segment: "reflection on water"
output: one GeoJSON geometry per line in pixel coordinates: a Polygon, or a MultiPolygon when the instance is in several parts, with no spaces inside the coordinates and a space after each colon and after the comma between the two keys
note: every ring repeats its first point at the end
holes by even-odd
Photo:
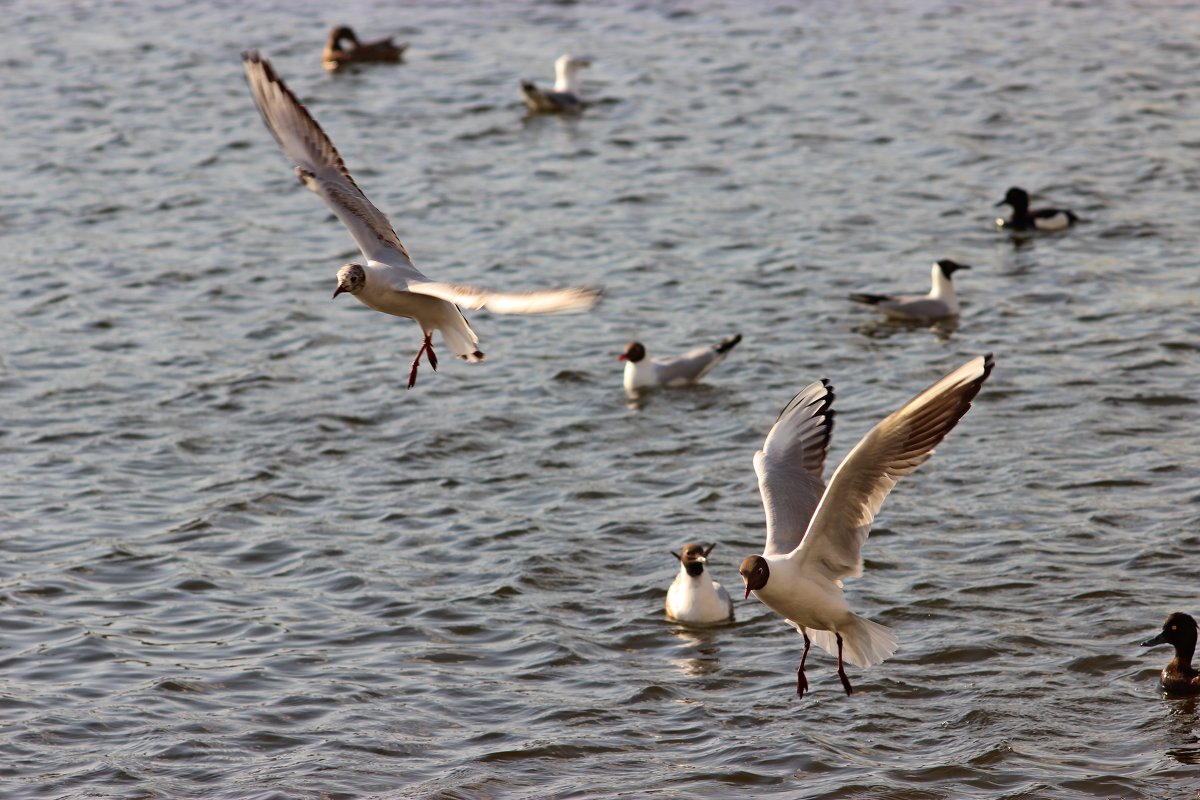
{"type": "Polygon", "coordinates": [[[720,651],[720,642],[722,637],[718,629],[726,626],[698,627],[686,627],[675,624],[672,628],[672,633],[679,641],[686,652],[693,653],[685,657],[673,657],[670,662],[686,677],[701,677],[718,674],[721,670],[720,651]]]}
{"type": "Polygon", "coordinates": [[[932,321],[904,320],[882,317],[850,328],[853,332],[871,339],[887,339],[897,335],[910,335],[916,331],[927,331],[932,334],[935,340],[942,344],[949,343],[960,324],[958,316],[932,321]]]}
{"type": "Polygon", "coordinates": [[[1167,711],[1166,716],[1173,742],[1187,743],[1183,746],[1174,746],[1166,749],[1166,755],[1182,764],[1191,765],[1200,765],[1200,716],[1197,711],[1200,706],[1200,698],[1191,697],[1173,700],[1164,700],[1163,704],[1167,711]]]}

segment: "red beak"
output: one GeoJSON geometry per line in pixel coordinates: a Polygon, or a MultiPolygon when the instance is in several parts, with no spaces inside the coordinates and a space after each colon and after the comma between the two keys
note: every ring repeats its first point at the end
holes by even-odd
{"type": "Polygon", "coordinates": [[[750,587],[747,585],[745,592],[744,599],[748,599],[749,595],[750,595],[751,591],[750,587]]]}
{"type": "Polygon", "coordinates": [[[623,353],[623,354],[619,355],[618,357],[618,361],[626,361],[627,359],[627,355],[623,353]]]}
{"type": "Polygon", "coordinates": [[[332,297],[335,298],[340,294],[346,291],[346,289],[343,285],[339,284],[334,293],[332,297]]]}

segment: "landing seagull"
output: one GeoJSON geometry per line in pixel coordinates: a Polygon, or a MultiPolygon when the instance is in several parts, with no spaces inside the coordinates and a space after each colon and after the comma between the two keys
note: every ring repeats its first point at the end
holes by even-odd
{"type": "Polygon", "coordinates": [[[429,364],[436,372],[437,358],[432,345],[432,332],[438,329],[455,355],[469,361],[482,361],[485,355],[475,347],[479,339],[457,306],[506,314],[534,314],[588,311],[602,295],[598,288],[571,288],[524,292],[498,292],[474,286],[432,281],[417,270],[385,215],[373,206],[356,184],[330,139],[264,58],[254,51],[242,54],[248,85],[262,118],[288,158],[294,163],[301,182],[323,199],[350,232],[367,263],[348,263],[338,270],[335,296],[347,291],[373,310],[416,320],[426,337],[411,366],[408,387],[414,386],[421,355],[427,354],[429,364]]]}
{"type": "Polygon", "coordinates": [[[852,691],[842,659],[863,668],[886,660],[898,647],[892,630],[854,614],[843,597],[842,579],[862,575],[861,550],[876,514],[895,483],[927,460],[937,445],[968,410],[994,365],[991,353],[969,361],[925,390],[874,427],[847,455],[826,486],[822,476],[833,420],[833,391],[828,381],[814,383],[796,395],[783,411],[753,460],[768,521],[764,553],[745,558],[739,569],[749,598],[751,591],[803,635],[805,649],[797,672],[797,694],[801,696],[809,689],[804,669],[811,641],[838,658],[838,675],[848,696],[852,691]]]}
{"type": "Polygon", "coordinates": [[[564,54],[555,61],[556,80],[552,91],[542,90],[530,81],[522,80],[520,85],[522,94],[530,111],[537,113],[578,113],[583,110],[584,104],[580,97],[578,85],[577,70],[591,66],[590,60],[564,54]]]}
{"type": "Polygon", "coordinates": [[[678,356],[647,358],[646,348],[639,342],[631,341],[618,359],[625,362],[623,381],[626,391],[632,394],[639,390],[667,386],[681,386],[697,382],[726,358],[729,353],[742,339],[741,334],[736,334],[715,345],[697,348],[678,356]]]}
{"type": "Polygon", "coordinates": [[[890,318],[905,320],[934,320],[958,315],[959,307],[951,277],[958,270],[971,269],[970,265],[960,264],[947,258],[933,263],[931,270],[932,290],[926,295],[890,295],[866,293],[857,293],[849,295],[851,300],[873,306],[890,318]]]}

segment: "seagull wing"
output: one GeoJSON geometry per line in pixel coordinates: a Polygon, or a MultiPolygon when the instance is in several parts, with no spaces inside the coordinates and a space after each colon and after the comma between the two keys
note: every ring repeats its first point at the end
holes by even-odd
{"type": "Polygon", "coordinates": [[[603,291],[598,288],[568,288],[518,292],[501,292],[470,285],[427,281],[411,281],[404,287],[405,291],[432,296],[468,309],[485,309],[493,313],[504,314],[542,314],[579,312],[591,309],[600,299],[603,291]]]}
{"type": "Polygon", "coordinates": [[[991,372],[994,364],[991,354],[973,359],[944,377],[876,425],[853,449],[834,473],[801,542],[789,557],[811,566],[830,580],[862,575],[861,548],[869,533],[875,515],[898,479],[912,472],[932,455],[934,448],[969,410],[972,401],[991,372]]]}
{"type": "Polygon", "coordinates": [[[302,182],[321,197],[349,231],[365,257],[397,267],[415,279],[425,279],[412,264],[410,257],[385,215],[370,202],[356,184],[331,140],[291,91],[277,75],[269,62],[255,51],[243,53],[245,74],[253,99],[266,125],[286,155],[294,164],[302,182]]]}
{"type": "Polygon", "coordinates": [[[832,387],[826,379],[812,384],[796,395],[783,410],[768,435],[762,449],[755,454],[753,461],[767,520],[767,533],[764,555],[787,555],[799,545],[825,490],[823,475],[825,461],[832,431],[834,414],[831,405],[835,397],[832,387]]]}

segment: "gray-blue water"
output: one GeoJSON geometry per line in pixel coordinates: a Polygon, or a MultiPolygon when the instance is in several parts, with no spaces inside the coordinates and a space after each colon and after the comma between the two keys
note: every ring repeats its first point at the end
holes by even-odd
{"type": "Polygon", "coordinates": [[[7,798],[996,798],[1187,797],[1200,788],[1198,706],[1159,698],[1154,681],[1170,652],[1138,648],[1170,610],[1199,611],[1197,386],[1200,379],[1200,10],[1195,4],[714,2],[352,4],[19,2],[1,5],[8,47],[1,58],[0,357],[0,794],[7,798]],[[846,698],[824,653],[809,658],[810,697],[793,695],[800,639],[761,603],[738,600],[736,624],[694,632],[665,621],[661,605],[684,541],[714,541],[713,574],[736,590],[738,561],[762,547],[763,517],[750,460],[780,409],[801,386],[828,376],[839,395],[830,469],[872,424],[953,366],[992,350],[998,367],[971,412],[927,464],[895,489],[865,549],[866,573],[846,587],[853,607],[898,632],[902,649],[884,665],[850,672],[858,692],[846,698]],[[424,369],[414,391],[403,388],[420,330],[332,294],[336,269],[357,254],[349,235],[294,175],[256,114],[241,76],[240,50],[264,52],[333,138],[356,178],[430,276],[505,287],[604,283],[606,301],[590,316],[525,318],[470,314],[489,361],[424,369]],[[746,340],[703,385],[626,403],[616,356],[633,336],[665,354],[736,333],[746,340]],[[848,292],[926,289],[929,262],[947,256],[976,267],[955,277],[965,309],[957,328],[883,325],[848,292]],[[318,62],[326,30],[335,22],[412,41],[406,64],[329,77],[318,62]],[[582,90],[594,103],[580,119],[525,118],[517,80],[551,81],[552,59],[566,51],[593,57],[582,90]],[[992,228],[993,204],[1014,183],[1087,219],[1072,231],[1017,244],[992,228]]]}

